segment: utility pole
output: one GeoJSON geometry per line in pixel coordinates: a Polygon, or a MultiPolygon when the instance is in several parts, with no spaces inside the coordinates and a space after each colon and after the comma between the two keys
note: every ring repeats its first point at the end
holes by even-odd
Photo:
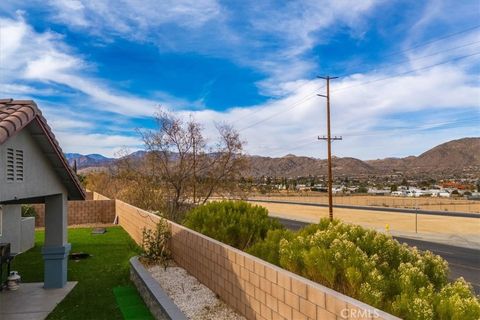
{"type": "Polygon", "coordinates": [[[333,182],[332,165],[331,148],[331,144],[332,140],[342,140],[342,137],[338,137],[336,136],[332,138],[331,135],[330,112],[330,80],[339,78],[335,77],[326,76],[324,77],[320,76],[317,78],[326,79],[326,86],[327,94],[325,95],[318,94],[318,96],[325,97],[327,104],[327,137],[323,136],[324,137],[318,137],[319,140],[327,140],[328,156],[328,186],[329,208],[329,219],[333,221],[333,205],[332,188],[333,182]]]}
{"type": "Polygon", "coordinates": [[[195,206],[196,202],[196,185],[197,181],[196,172],[196,138],[194,135],[193,140],[193,180],[193,203],[195,206]]]}

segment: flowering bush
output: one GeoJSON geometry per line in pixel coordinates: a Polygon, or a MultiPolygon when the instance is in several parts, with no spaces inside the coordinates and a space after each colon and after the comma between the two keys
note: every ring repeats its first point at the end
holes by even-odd
{"type": "Polygon", "coordinates": [[[292,239],[293,233],[287,230],[283,229],[276,229],[268,231],[264,241],[259,241],[254,244],[249,248],[246,251],[251,254],[257,256],[262,257],[262,259],[271,263],[278,265],[279,255],[280,239],[292,239]]]}
{"type": "Polygon", "coordinates": [[[395,240],[390,236],[354,225],[345,224],[335,220],[322,219],[319,224],[309,226],[296,233],[285,231],[268,233],[264,241],[259,242],[249,249],[250,253],[298,274],[386,311],[406,319],[480,319],[480,302],[466,282],[461,278],[452,283],[448,283],[448,265],[446,261],[428,251],[421,252],[395,240]]]}

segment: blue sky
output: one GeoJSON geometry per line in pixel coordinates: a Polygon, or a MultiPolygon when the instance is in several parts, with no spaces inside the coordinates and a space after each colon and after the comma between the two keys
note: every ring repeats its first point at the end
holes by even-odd
{"type": "Polygon", "coordinates": [[[315,76],[328,74],[341,77],[332,82],[332,133],[345,136],[343,141],[334,144],[335,155],[371,159],[398,156],[416,155],[439,143],[467,136],[480,136],[480,92],[479,79],[480,45],[480,5],[478,1],[358,1],[352,0],[318,1],[220,1],[215,0],[133,1],[28,0],[0,2],[0,96],[21,99],[34,99],[43,111],[66,152],[97,153],[112,156],[124,148],[134,151],[143,147],[136,129],[153,127],[152,115],[162,107],[183,116],[192,116],[204,126],[207,137],[214,139],[216,122],[230,123],[239,130],[249,154],[280,156],[290,153],[324,158],[326,147],[315,138],[325,134],[325,101],[315,93],[324,93],[323,82],[315,76]]]}

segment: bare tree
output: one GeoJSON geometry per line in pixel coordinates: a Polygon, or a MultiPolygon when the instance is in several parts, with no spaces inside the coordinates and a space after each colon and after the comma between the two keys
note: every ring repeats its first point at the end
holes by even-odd
{"type": "Polygon", "coordinates": [[[121,199],[131,204],[147,210],[159,210],[163,205],[165,199],[159,182],[156,176],[156,163],[148,154],[143,157],[138,158],[129,154],[128,150],[123,150],[116,155],[120,158],[104,170],[88,173],[86,177],[86,182],[87,188],[99,192],[108,197],[121,199]]]}
{"type": "Polygon", "coordinates": [[[193,205],[205,203],[214,194],[230,190],[237,184],[240,175],[246,164],[245,157],[243,153],[243,144],[238,134],[230,125],[216,125],[219,134],[218,141],[210,146],[202,134],[202,126],[191,117],[187,121],[170,113],[162,111],[155,116],[158,126],[156,131],[143,131],[142,135],[150,161],[155,164],[155,168],[151,172],[150,179],[156,182],[150,185],[161,190],[165,196],[165,200],[163,209],[172,220],[180,220],[185,210],[193,205]]]}

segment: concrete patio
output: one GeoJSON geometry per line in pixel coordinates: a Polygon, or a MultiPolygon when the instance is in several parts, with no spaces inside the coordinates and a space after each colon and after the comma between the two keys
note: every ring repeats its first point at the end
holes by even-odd
{"type": "Polygon", "coordinates": [[[5,290],[0,293],[0,319],[5,320],[44,320],[54,309],[67,295],[75,286],[78,282],[68,282],[63,288],[53,289],[43,289],[44,284],[40,282],[34,283],[22,283],[17,291],[13,291],[5,290]]]}

